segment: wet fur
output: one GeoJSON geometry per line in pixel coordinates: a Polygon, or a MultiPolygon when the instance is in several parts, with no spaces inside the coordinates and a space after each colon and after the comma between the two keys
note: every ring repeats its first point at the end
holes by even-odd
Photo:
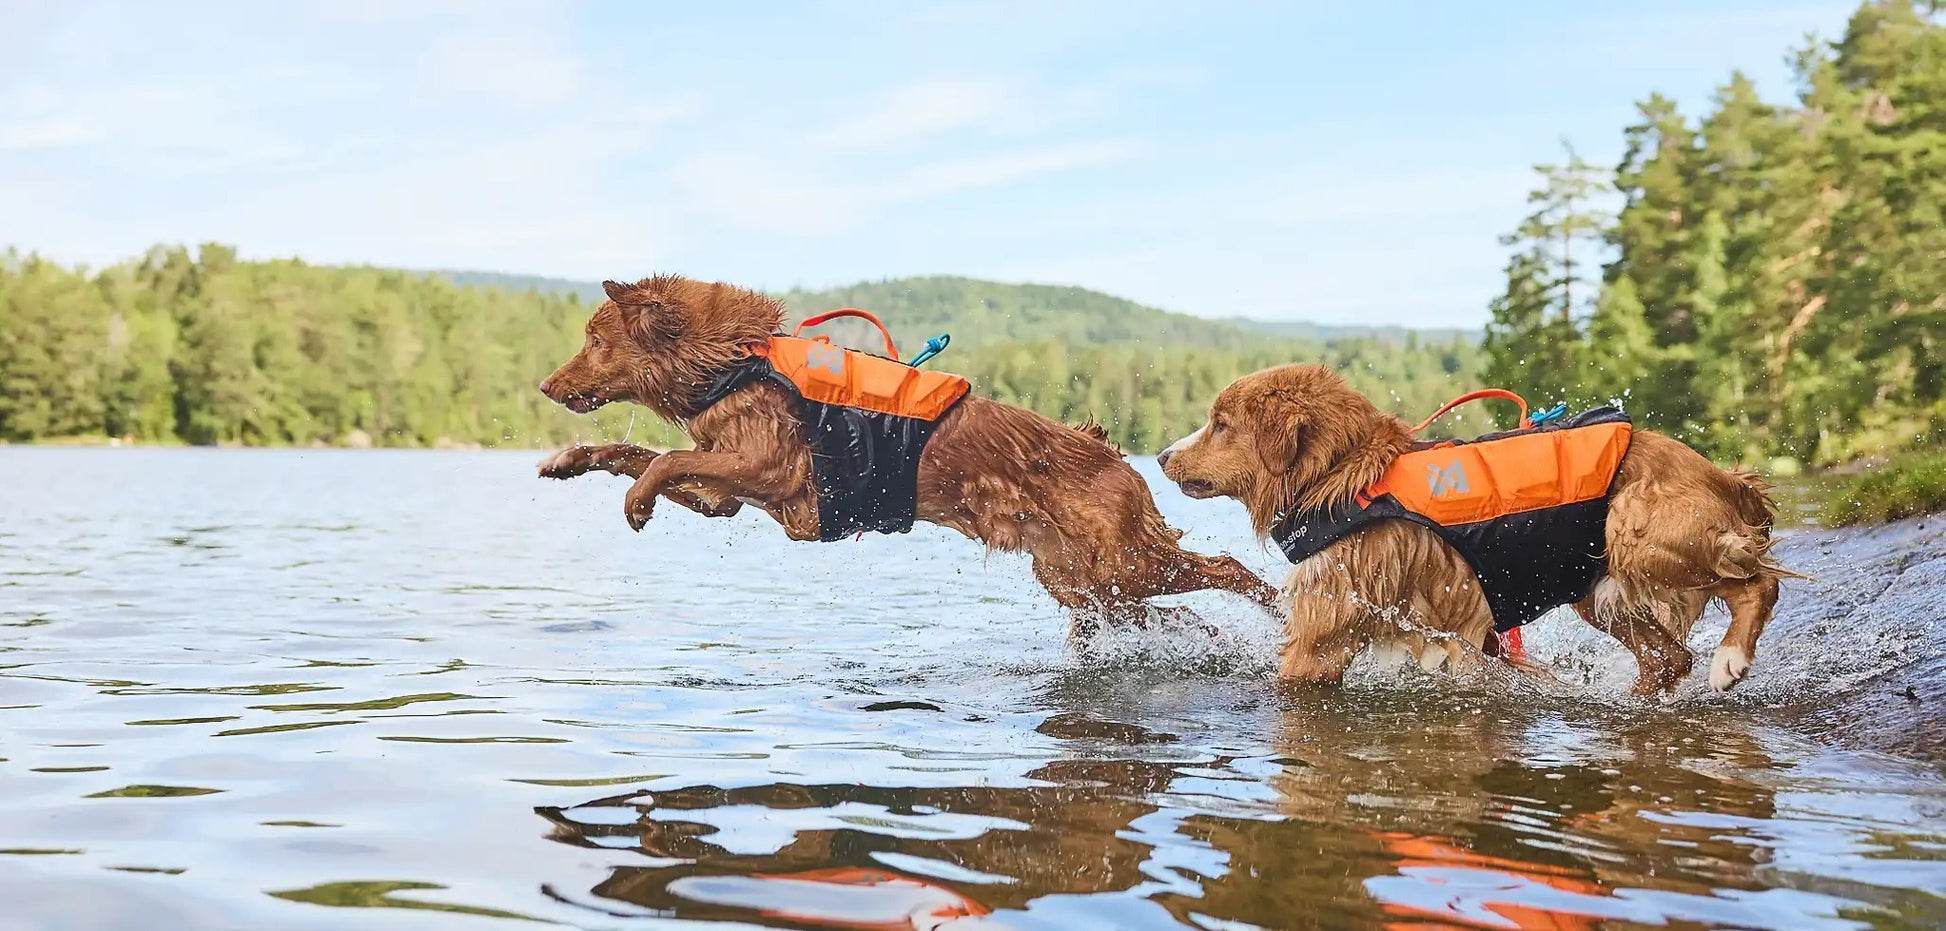
{"type": "MultiPolygon", "coordinates": [[[[1720,469],[1678,440],[1637,429],[1612,488],[1607,523],[1608,571],[1588,597],[1573,607],[1585,620],[1619,640],[1637,658],[1640,695],[1670,690],[1691,671],[1694,659],[1684,642],[1710,598],[1721,598],[1731,610],[1731,624],[1711,663],[1710,685],[1724,691],[1746,675],[1783,578],[1795,576],[1768,557],[1775,507],[1758,475],[1720,469]]],[[[1266,535],[1282,514],[1348,500],[1414,445],[1410,429],[1320,366],[1294,364],[1258,372],[1229,385],[1213,403],[1209,424],[1164,451],[1164,473],[1195,497],[1233,497],[1244,504],[1259,534],[1266,535]]],[[[1291,604],[1280,668],[1286,680],[1336,684],[1357,652],[1373,644],[1413,654],[1428,670],[1448,662],[1461,669],[1476,662],[1493,621],[1465,559],[1429,529],[1406,521],[1386,521],[1349,536],[1293,568],[1284,591],[1291,604]]]]}
{"type": "MultiPolygon", "coordinates": [[[[541,475],[561,479],[600,470],[636,478],[625,499],[625,515],[637,531],[650,520],[658,497],[710,516],[732,516],[746,501],[768,512],[794,541],[819,538],[810,447],[801,439],[793,394],[774,384],[756,383],[703,410],[693,401],[698,387],[781,328],[783,305],[754,291],[663,275],[635,284],[603,283],[609,297],[588,322],[583,349],[540,385],[549,398],[582,412],[612,401],[639,402],[687,431],[695,448],[661,454],[626,445],[570,447],[542,462],[541,475]]],[[[920,460],[916,518],[952,528],[997,550],[1029,552],[1036,577],[1057,602],[1071,611],[1073,633],[1083,637],[1101,623],[1144,623],[1146,598],[1215,588],[1228,590],[1274,608],[1276,592],[1232,558],[1186,552],[1161,516],[1145,483],[1112,446],[1097,423],[1071,428],[1017,407],[969,396],[942,417],[920,460]]]]}

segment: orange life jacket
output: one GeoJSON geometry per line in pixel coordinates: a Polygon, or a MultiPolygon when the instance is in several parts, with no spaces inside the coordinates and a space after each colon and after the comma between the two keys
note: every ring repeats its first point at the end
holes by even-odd
{"type": "Polygon", "coordinates": [[[915,519],[918,465],[922,452],[940,420],[970,389],[962,376],[920,369],[899,361],[896,346],[882,324],[869,313],[847,308],[808,318],[790,336],[778,335],[750,348],[751,354],[705,386],[697,402],[698,411],[755,382],[766,381],[783,386],[797,396],[801,434],[811,450],[820,540],[833,541],[864,531],[899,533],[909,531],[915,519]],[[825,337],[803,338],[795,334],[839,315],[866,318],[884,334],[889,358],[838,346],[825,337]]]}
{"type": "Polygon", "coordinates": [[[1558,606],[1581,600],[1605,572],[1607,495],[1631,441],[1632,426],[1625,412],[1604,406],[1555,424],[1426,445],[1400,456],[1378,479],[1351,500],[1317,510],[1288,513],[1273,526],[1272,534],[1294,565],[1378,520],[1403,519],[1429,527],[1459,551],[1473,569],[1499,631],[1509,631],[1558,606]]]}
{"type": "Polygon", "coordinates": [[[779,335],[771,338],[763,351],[773,368],[791,381],[805,400],[934,422],[969,390],[969,383],[963,376],[915,368],[902,362],[834,345],[826,337],[806,338],[779,335]]]}

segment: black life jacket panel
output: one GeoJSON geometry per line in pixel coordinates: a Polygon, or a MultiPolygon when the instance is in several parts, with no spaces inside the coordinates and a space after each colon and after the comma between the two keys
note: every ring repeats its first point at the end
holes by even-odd
{"type": "Polygon", "coordinates": [[[1606,570],[1605,525],[1613,479],[1627,450],[1631,425],[1625,412],[1602,406],[1555,424],[1430,445],[1401,456],[1379,481],[1352,500],[1321,509],[1287,514],[1274,525],[1271,534],[1292,564],[1300,563],[1372,523],[1394,518],[1427,526],[1461,554],[1474,571],[1499,632],[1525,625],[1553,608],[1585,599],[1606,570]]]}

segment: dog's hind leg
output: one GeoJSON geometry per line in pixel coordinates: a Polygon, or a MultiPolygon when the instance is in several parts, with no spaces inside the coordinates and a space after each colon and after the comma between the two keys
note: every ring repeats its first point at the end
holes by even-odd
{"type": "Polygon", "coordinates": [[[1713,655],[1710,668],[1709,684],[1715,691],[1726,691],[1745,676],[1754,660],[1756,645],[1772,613],[1779,595],[1779,581],[1774,575],[1764,574],[1752,579],[1718,586],[1716,593],[1729,606],[1731,621],[1722,641],[1713,655]]]}
{"type": "Polygon", "coordinates": [[[1636,694],[1646,696],[1673,689],[1691,670],[1694,660],[1692,652],[1665,627],[1652,606],[1628,599],[1612,579],[1603,579],[1586,599],[1573,605],[1576,612],[1592,626],[1612,636],[1634,655],[1638,665],[1638,677],[1633,690],[1636,694]]]}

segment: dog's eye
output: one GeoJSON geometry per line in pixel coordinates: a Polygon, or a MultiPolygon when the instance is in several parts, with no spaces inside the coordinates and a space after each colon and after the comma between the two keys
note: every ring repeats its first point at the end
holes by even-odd
{"type": "Polygon", "coordinates": [[[589,342],[592,347],[600,347],[604,345],[603,341],[599,336],[591,335],[589,339],[589,342]]]}
{"type": "Polygon", "coordinates": [[[1221,433],[1227,429],[1227,424],[1220,421],[1212,421],[1211,425],[1210,425],[1212,433],[1221,433]]]}

